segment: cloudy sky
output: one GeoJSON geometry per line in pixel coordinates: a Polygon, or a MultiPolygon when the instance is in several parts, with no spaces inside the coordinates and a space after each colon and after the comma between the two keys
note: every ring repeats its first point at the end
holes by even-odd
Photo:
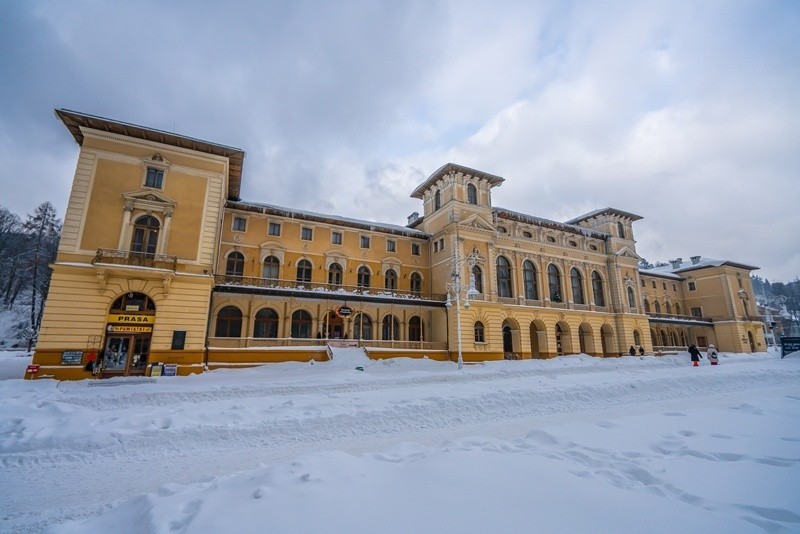
{"type": "Polygon", "coordinates": [[[0,1],[0,165],[1,205],[22,216],[49,199],[63,216],[78,151],[73,139],[54,116],[53,108],[65,108],[179,133],[246,150],[242,199],[397,224],[422,207],[409,193],[442,163],[454,162],[505,177],[506,182],[494,191],[494,205],[560,221],[609,205],[645,217],[635,225],[639,254],[652,262],[699,255],[759,265],[758,274],[774,281],[792,281],[800,272],[800,3],[792,1],[620,2],[309,1],[243,2],[0,1]]]}

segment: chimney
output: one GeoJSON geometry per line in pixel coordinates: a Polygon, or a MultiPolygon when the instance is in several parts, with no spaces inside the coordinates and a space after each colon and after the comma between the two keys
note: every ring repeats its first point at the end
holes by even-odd
{"type": "Polygon", "coordinates": [[[697,265],[700,261],[701,256],[691,256],[691,262],[693,265],[697,265]]]}
{"type": "Polygon", "coordinates": [[[419,219],[419,213],[417,212],[413,212],[412,214],[407,217],[407,225],[411,225],[419,219]]]}
{"type": "Polygon", "coordinates": [[[679,269],[682,263],[682,258],[677,258],[675,259],[670,261],[671,264],[673,269],[679,269]]]}

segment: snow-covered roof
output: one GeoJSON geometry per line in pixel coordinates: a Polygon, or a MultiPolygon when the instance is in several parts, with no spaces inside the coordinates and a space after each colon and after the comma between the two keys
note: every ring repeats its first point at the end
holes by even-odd
{"type": "Polygon", "coordinates": [[[492,212],[499,218],[520,222],[528,224],[582,235],[603,240],[607,239],[609,235],[603,232],[571,224],[558,222],[517,212],[503,208],[495,207],[492,212]]]}
{"type": "Polygon", "coordinates": [[[633,221],[642,220],[641,216],[628,212],[609,207],[598,209],[565,222],[568,224],[574,224],[597,216],[606,214],[613,215],[633,221]]]}
{"type": "Polygon", "coordinates": [[[295,219],[305,220],[349,227],[363,230],[380,232],[428,240],[430,234],[408,227],[350,218],[337,215],[330,215],[282,207],[270,204],[239,201],[230,201],[226,204],[226,208],[278,216],[295,219]]]}
{"type": "Polygon", "coordinates": [[[698,269],[712,267],[718,267],[726,265],[747,270],[757,270],[759,267],[744,264],[728,260],[723,260],[694,256],[688,261],[684,261],[680,258],[672,261],[664,265],[657,266],[650,269],[640,269],[641,274],[649,274],[659,276],[664,276],[673,275],[680,278],[677,273],[698,269]]]}

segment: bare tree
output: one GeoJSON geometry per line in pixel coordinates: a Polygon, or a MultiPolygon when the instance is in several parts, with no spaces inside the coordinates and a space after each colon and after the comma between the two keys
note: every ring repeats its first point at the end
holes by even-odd
{"type": "Polygon", "coordinates": [[[55,260],[55,256],[61,224],[57,218],[55,209],[50,202],[44,202],[36,208],[33,214],[29,214],[23,225],[23,230],[29,241],[29,248],[32,254],[30,333],[28,340],[28,351],[30,351],[41,321],[43,306],[49,287],[50,275],[42,276],[40,272],[44,266],[55,260]],[[40,303],[37,312],[37,295],[40,303]]]}

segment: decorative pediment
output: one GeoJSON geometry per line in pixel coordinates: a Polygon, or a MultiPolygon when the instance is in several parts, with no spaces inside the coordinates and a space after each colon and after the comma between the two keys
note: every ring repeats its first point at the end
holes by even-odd
{"type": "Polygon", "coordinates": [[[641,260],[642,258],[628,246],[624,246],[614,254],[618,255],[617,256],[630,258],[638,260],[641,260]]]}
{"type": "Polygon", "coordinates": [[[495,232],[495,228],[493,224],[477,214],[473,214],[465,219],[459,223],[461,227],[465,227],[467,228],[488,231],[493,233],[495,232]]]}
{"type": "Polygon", "coordinates": [[[259,245],[261,263],[268,257],[271,256],[277,257],[281,264],[283,264],[285,259],[285,253],[286,247],[282,244],[276,241],[267,241],[259,245]]]}
{"type": "Polygon", "coordinates": [[[148,189],[139,191],[127,192],[122,194],[125,209],[129,211],[136,209],[151,212],[161,212],[171,215],[178,202],[155,190],[148,189]]]}
{"type": "Polygon", "coordinates": [[[343,270],[347,270],[347,256],[342,250],[338,249],[332,249],[324,252],[325,262],[325,269],[328,270],[333,263],[337,263],[341,266],[343,270]]]}

